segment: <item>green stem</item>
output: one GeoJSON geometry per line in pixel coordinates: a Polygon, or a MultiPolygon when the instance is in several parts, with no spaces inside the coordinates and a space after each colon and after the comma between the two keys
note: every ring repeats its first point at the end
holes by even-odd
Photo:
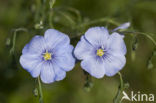
{"type": "Polygon", "coordinates": [[[53,12],[53,7],[55,3],[56,0],[50,0],[49,3],[50,7],[49,18],[49,24],[50,28],[53,28],[52,18],[53,12]]]}
{"type": "Polygon", "coordinates": [[[70,25],[73,25],[73,28],[76,24],[76,23],[70,16],[65,14],[65,13],[61,11],[57,11],[57,13],[64,17],[67,21],[68,19],[68,23],[69,21],[70,25]]]}
{"type": "Polygon", "coordinates": [[[93,84],[91,78],[91,77],[87,72],[83,70],[85,76],[85,80],[84,89],[86,92],[89,92],[93,86],[93,84]]]}
{"type": "Polygon", "coordinates": [[[146,33],[139,32],[133,31],[126,31],[121,33],[131,33],[143,35],[145,36],[152,41],[155,46],[156,46],[156,42],[151,36],[146,33]]]}
{"type": "Polygon", "coordinates": [[[66,9],[76,14],[78,19],[78,22],[81,23],[82,21],[81,15],[79,11],[77,9],[70,7],[67,7],[63,9],[66,9]]]}
{"type": "Polygon", "coordinates": [[[39,17],[40,13],[40,8],[41,10],[40,6],[41,8],[41,0],[36,0],[36,8],[37,6],[36,11],[35,18],[35,22],[38,22],[39,17]]]}
{"type": "Polygon", "coordinates": [[[49,18],[49,24],[50,28],[53,28],[52,18],[53,12],[52,11],[54,10],[50,9],[49,18]]]}
{"type": "Polygon", "coordinates": [[[19,29],[15,29],[14,31],[12,43],[12,49],[11,47],[10,52],[12,55],[15,51],[16,40],[17,32],[21,31],[25,31],[26,33],[27,29],[23,28],[17,28],[19,29]]]}
{"type": "Polygon", "coordinates": [[[100,19],[95,20],[85,23],[82,24],[78,27],[85,27],[89,25],[90,25],[101,22],[108,22],[114,25],[119,26],[119,25],[120,24],[115,21],[111,19],[107,18],[102,18],[100,19]]]}
{"type": "Polygon", "coordinates": [[[118,74],[120,77],[120,83],[122,89],[124,87],[123,78],[122,80],[122,75],[119,71],[118,74]]]}
{"type": "Polygon", "coordinates": [[[156,41],[150,36],[145,33],[137,32],[140,34],[145,36],[153,42],[156,47],[156,41]]]}
{"type": "Polygon", "coordinates": [[[39,97],[40,95],[39,99],[39,103],[44,103],[43,100],[43,99],[42,86],[41,87],[40,77],[38,77],[38,81],[39,89],[39,97]]]}
{"type": "Polygon", "coordinates": [[[46,4],[46,0],[43,0],[41,8],[42,8],[41,11],[42,9],[41,13],[42,12],[41,20],[43,23],[44,26],[45,22],[45,14],[46,4]]]}
{"type": "Polygon", "coordinates": [[[13,42],[12,40],[13,45],[11,51],[13,53],[14,53],[16,41],[16,38],[17,34],[15,30],[13,37],[13,42]]]}
{"type": "Polygon", "coordinates": [[[117,94],[114,99],[113,102],[114,103],[120,103],[121,95],[124,89],[124,85],[121,73],[119,71],[118,74],[120,77],[120,83],[119,88],[117,94]]]}

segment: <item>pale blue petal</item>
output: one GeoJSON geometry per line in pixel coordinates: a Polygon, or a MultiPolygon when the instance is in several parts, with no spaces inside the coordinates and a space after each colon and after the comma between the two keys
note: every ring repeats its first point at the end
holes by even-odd
{"type": "Polygon", "coordinates": [[[22,51],[22,54],[28,53],[29,49],[29,43],[25,45],[22,51]]]}
{"type": "Polygon", "coordinates": [[[111,51],[112,53],[112,51],[116,53],[117,51],[117,53],[121,53],[121,54],[125,55],[127,51],[125,43],[123,39],[123,38],[124,37],[119,34],[115,32],[111,34],[107,42],[107,48],[108,52],[111,51]]]}
{"type": "Polygon", "coordinates": [[[99,61],[95,58],[93,57],[88,58],[84,59],[81,63],[81,67],[92,76],[98,78],[100,78],[104,77],[105,73],[104,63],[100,61],[99,61]]]}
{"type": "Polygon", "coordinates": [[[93,27],[89,29],[88,29],[86,33],[85,32],[85,37],[92,45],[96,46],[103,45],[104,46],[109,36],[109,33],[107,29],[103,27],[93,27]]]}
{"type": "Polygon", "coordinates": [[[64,79],[66,76],[66,72],[62,69],[55,63],[53,63],[54,70],[55,74],[55,81],[59,81],[64,79]]]}
{"type": "Polygon", "coordinates": [[[52,64],[53,63],[47,62],[45,62],[42,67],[43,67],[41,70],[41,75],[40,76],[43,83],[51,83],[55,81],[55,75],[54,68],[52,64]]]}
{"type": "Polygon", "coordinates": [[[53,50],[54,55],[59,56],[63,55],[65,53],[72,53],[74,48],[73,46],[68,44],[69,45],[64,45],[55,47],[53,50]]]}
{"type": "Polygon", "coordinates": [[[63,70],[68,71],[72,70],[74,68],[75,64],[75,59],[72,54],[73,53],[65,53],[63,54],[58,56],[58,55],[54,57],[54,59],[55,61],[53,62],[56,62],[58,66],[62,68],[63,70]]]}
{"type": "Polygon", "coordinates": [[[68,53],[73,53],[74,47],[72,45],[68,45],[68,47],[66,47],[68,53]]]}
{"type": "Polygon", "coordinates": [[[116,31],[120,29],[126,29],[130,26],[130,22],[125,22],[127,23],[122,24],[118,27],[113,30],[112,32],[116,31]]]}
{"type": "Polygon", "coordinates": [[[74,54],[77,59],[82,60],[87,57],[91,56],[92,55],[94,51],[94,47],[86,40],[85,39],[83,35],[81,38],[81,39],[77,44],[74,51],[74,54]]]}
{"type": "Polygon", "coordinates": [[[107,76],[112,76],[119,72],[124,66],[126,62],[126,59],[124,55],[116,54],[109,53],[111,54],[107,55],[107,56],[104,60],[105,71],[107,76]]]}
{"type": "Polygon", "coordinates": [[[23,51],[23,53],[28,52],[40,54],[45,50],[46,46],[46,44],[44,38],[41,36],[37,36],[33,37],[33,39],[29,42],[31,43],[27,44],[23,51]],[[26,49],[27,49],[27,50],[26,51],[26,49]]]}
{"type": "Polygon", "coordinates": [[[70,41],[69,37],[65,34],[58,31],[54,29],[49,29],[45,32],[44,37],[45,39],[47,44],[48,44],[50,49],[52,49],[58,46],[61,46],[66,45],[70,43],[70,41]]]}
{"type": "Polygon", "coordinates": [[[42,68],[43,68],[44,62],[43,60],[42,62],[41,62],[34,67],[30,73],[31,73],[32,77],[36,78],[37,77],[39,76],[42,68]]]}
{"type": "Polygon", "coordinates": [[[28,71],[29,72],[31,72],[39,63],[40,65],[41,59],[38,55],[34,54],[27,53],[22,55],[21,55],[20,59],[20,63],[24,69],[28,71]]]}

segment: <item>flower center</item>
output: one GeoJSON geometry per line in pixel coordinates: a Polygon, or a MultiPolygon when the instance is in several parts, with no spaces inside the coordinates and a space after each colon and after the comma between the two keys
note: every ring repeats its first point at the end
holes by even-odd
{"type": "Polygon", "coordinates": [[[44,56],[44,60],[47,60],[45,61],[50,60],[52,59],[52,54],[47,52],[47,50],[45,54],[44,52],[43,58],[44,56]]]}
{"type": "Polygon", "coordinates": [[[102,49],[98,49],[96,53],[97,55],[101,57],[102,56],[104,55],[104,51],[102,49]]]}

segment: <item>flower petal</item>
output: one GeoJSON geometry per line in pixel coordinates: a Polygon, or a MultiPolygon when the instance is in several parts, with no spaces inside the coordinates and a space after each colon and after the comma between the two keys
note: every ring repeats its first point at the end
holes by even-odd
{"type": "Polygon", "coordinates": [[[70,43],[70,41],[69,37],[65,34],[58,31],[54,29],[48,29],[45,33],[44,37],[46,41],[50,48],[55,48],[57,45],[60,46],[66,45],[70,43]]]}
{"type": "Polygon", "coordinates": [[[28,53],[29,49],[29,43],[25,45],[22,51],[22,54],[28,53]]]}
{"type": "Polygon", "coordinates": [[[52,52],[55,54],[53,55],[59,56],[63,55],[65,53],[73,53],[74,46],[73,48],[73,46],[68,44],[69,45],[58,46],[54,48],[52,52]]]}
{"type": "Polygon", "coordinates": [[[91,75],[97,78],[101,78],[104,77],[105,73],[104,65],[102,61],[100,61],[97,59],[93,57],[89,57],[91,58],[88,58],[82,61],[81,63],[81,67],[91,75]]]}
{"type": "Polygon", "coordinates": [[[126,29],[130,26],[130,22],[125,22],[127,23],[122,24],[118,27],[113,30],[112,32],[116,31],[120,29],[126,29]]]}
{"type": "Polygon", "coordinates": [[[42,68],[43,68],[43,65],[44,61],[41,62],[34,67],[30,73],[31,73],[32,77],[34,77],[35,78],[39,76],[42,68]]]}
{"type": "Polygon", "coordinates": [[[94,47],[86,40],[85,39],[83,35],[81,38],[81,39],[77,44],[75,48],[74,53],[75,57],[80,60],[84,59],[85,57],[89,57],[91,54],[92,56],[92,54],[94,47]]]}
{"type": "Polygon", "coordinates": [[[108,76],[113,76],[114,75],[121,70],[124,66],[126,62],[126,59],[124,55],[116,54],[111,54],[107,55],[107,56],[104,60],[104,64],[107,77],[108,76]]]}
{"type": "Polygon", "coordinates": [[[30,42],[30,43],[25,46],[23,52],[23,53],[28,52],[34,53],[37,54],[35,53],[40,54],[43,52],[44,49],[45,51],[46,45],[44,38],[41,36],[36,36],[34,37],[33,38],[30,42]]]}
{"type": "Polygon", "coordinates": [[[46,62],[42,65],[41,76],[40,75],[42,82],[47,83],[51,83],[55,81],[55,77],[54,68],[52,64],[53,63],[47,62],[46,62]]]}
{"type": "Polygon", "coordinates": [[[21,55],[20,59],[20,63],[24,69],[28,71],[29,72],[31,72],[39,63],[40,65],[41,60],[38,55],[34,54],[27,53],[22,55],[21,55]]]}
{"type": "Polygon", "coordinates": [[[85,38],[93,45],[97,45],[95,46],[100,45],[104,45],[106,42],[109,36],[109,33],[107,29],[103,27],[93,27],[89,29],[88,30],[85,34],[85,38]]]}
{"type": "Polygon", "coordinates": [[[55,81],[59,81],[64,79],[66,75],[66,72],[62,69],[55,63],[53,63],[54,70],[55,74],[55,81]]]}
{"type": "Polygon", "coordinates": [[[56,62],[58,66],[62,68],[62,69],[66,71],[70,71],[72,68],[73,70],[73,68],[75,65],[75,59],[72,54],[73,53],[65,53],[63,54],[58,56],[57,54],[54,58],[55,61],[53,62],[56,62]]]}
{"type": "Polygon", "coordinates": [[[107,43],[107,47],[108,51],[112,51],[120,53],[124,55],[125,55],[127,51],[125,43],[123,39],[123,36],[115,32],[111,34],[109,38],[107,43]]]}

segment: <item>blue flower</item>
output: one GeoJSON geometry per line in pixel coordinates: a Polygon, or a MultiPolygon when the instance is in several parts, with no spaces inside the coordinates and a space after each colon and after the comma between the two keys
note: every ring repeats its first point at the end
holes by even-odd
{"type": "Polygon", "coordinates": [[[52,29],[48,29],[45,33],[44,37],[42,36],[35,36],[23,49],[22,54],[20,58],[20,63],[24,69],[28,71],[32,76],[32,77],[36,78],[36,77],[40,76],[42,82],[46,83],[50,83],[64,79],[66,75],[66,71],[71,71],[75,64],[75,60],[72,54],[73,48],[72,44],[71,46],[70,44],[70,40],[68,36],[56,30],[52,29]]]}
{"type": "Polygon", "coordinates": [[[75,56],[78,60],[82,60],[81,65],[81,67],[91,75],[97,78],[102,78],[104,75],[111,76],[115,75],[118,72],[123,68],[126,62],[125,53],[126,55],[126,46],[123,39],[124,37],[118,33],[117,32],[113,32],[110,36],[107,29],[103,27],[94,27],[92,28],[91,28],[86,32],[84,36],[81,37],[81,39],[76,46],[74,52],[75,56]]]}

